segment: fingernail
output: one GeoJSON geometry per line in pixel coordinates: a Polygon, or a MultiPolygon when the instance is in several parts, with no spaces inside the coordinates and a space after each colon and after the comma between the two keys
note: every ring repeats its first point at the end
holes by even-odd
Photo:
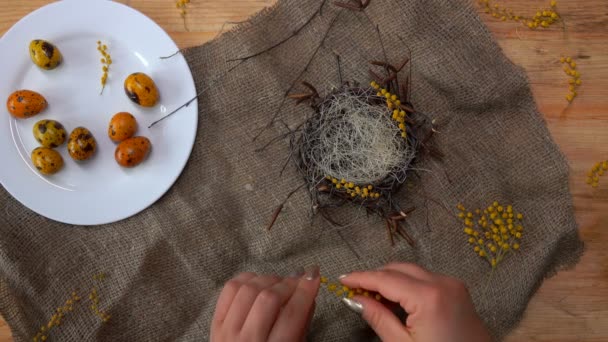
{"type": "Polygon", "coordinates": [[[345,274],[341,275],[337,278],[341,280],[347,277],[348,275],[349,274],[345,274]]]}
{"type": "Polygon", "coordinates": [[[305,271],[305,278],[308,280],[313,280],[319,277],[320,274],[320,270],[319,266],[315,265],[311,265],[313,266],[308,266],[305,271]]]}
{"type": "Polygon", "coordinates": [[[298,278],[296,277],[301,277],[305,272],[304,268],[301,266],[296,269],[296,270],[289,274],[289,277],[298,278]]]}
{"type": "Polygon", "coordinates": [[[342,297],[342,302],[351,310],[356,313],[361,314],[363,311],[363,305],[360,303],[352,299],[346,298],[347,297],[343,298],[342,297]]]}

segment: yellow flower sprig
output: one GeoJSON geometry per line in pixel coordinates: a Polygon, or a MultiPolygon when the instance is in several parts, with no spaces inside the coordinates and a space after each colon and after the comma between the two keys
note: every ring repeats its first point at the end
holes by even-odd
{"type": "Polygon", "coordinates": [[[73,306],[81,299],[76,292],[72,292],[71,297],[67,300],[63,306],[56,308],[55,312],[51,317],[49,321],[46,325],[41,326],[38,332],[32,339],[33,342],[40,342],[47,341],[49,335],[52,329],[56,328],[60,325],[62,320],[68,313],[73,311],[73,306]]]}
{"type": "Polygon", "coordinates": [[[489,262],[494,270],[500,263],[510,252],[519,250],[524,229],[522,225],[523,214],[515,212],[512,205],[502,206],[497,200],[485,210],[478,209],[473,212],[469,211],[460,203],[457,207],[459,211],[458,217],[464,222],[464,232],[468,237],[468,241],[473,247],[475,253],[489,262]]]}
{"type": "MultiPolygon", "coordinates": [[[[104,323],[108,322],[111,316],[105,312],[99,309],[99,296],[96,287],[93,287],[89,295],[89,300],[92,302],[90,307],[93,313],[101,319],[104,323]]],[[[97,281],[101,281],[105,280],[106,276],[103,272],[99,274],[95,275],[94,274],[93,279],[97,281]]]]}
{"type": "Polygon", "coordinates": [[[387,107],[392,110],[393,110],[392,119],[398,123],[398,126],[401,131],[401,136],[405,139],[407,139],[407,127],[405,123],[406,117],[406,112],[401,107],[401,102],[397,95],[389,93],[387,89],[380,87],[375,81],[371,81],[371,87],[378,91],[376,95],[379,97],[385,97],[386,99],[387,107]]]}
{"type": "MultiPolygon", "coordinates": [[[[47,341],[50,333],[54,328],[59,327],[62,321],[68,313],[73,311],[75,305],[79,304],[81,298],[75,291],[71,293],[71,297],[67,300],[64,305],[57,308],[47,324],[40,327],[39,331],[32,339],[33,342],[42,342],[47,341]]],[[[99,302],[97,291],[94,287],[89,296],[89,299],[94,303],[91,307],[95,314],[101,318],[103,322],[107,322],[109,320],[110,316],[98,310],[97,306],[99,302]],[[95,309],[93,309],[94,305],[95,309]]],[[[105,279],[106,275],[102,273],[93,276],[93,280],[101,281],[105,279]]]]}
{"type": "Polygon", "coordinates": [[[361,289],[352,289],[339,283],[334,283],[329,281],[328,277],[321,276],[320,280],[321,286],[326,288],[328,292],[333,293],[336,297],[341,298],[352,298],[356,295],[360,295],[376,299],[377,301],[381,301],[383,297],[377,293],[371,293],[368,291],[361,289]]]}
{"type": "Polygon", "coordinates": [[[608,161],[602,161],[604,162],[599,162],[595,164],[594,164],[593,168],[589,171],[587,175],[587,179],[586,183],[593,187],[593,188],[597,188],[599,184],[599,178],[604,175],[604,173],[608,171],[608,161]]]}
{"type": "Polygon", "coordinates": [[[479,4],[483,7],[485,12],[500,20],[505,21],[509,20],[522,23],[522,24],[531,29],[543,28],[547,28],[560,21],[561,17],[557,11],[557,1],[553,0],[550,3],[550,7],[546,9],[539,9],[533,17],[529,17],[516,14],[510,9],[495,3],[490,0],[478,0],[479,4]]]}
{"type": "Polygon", "coordinates": [[[326,176],[326,180],[329,181],[334,188],[339,191],[343,191],[350,195],[352,198],[371,199],[377,199],[381,197],[381,193],[372,191],[374,189],[373,185],[365,185],[359,186],[352,182],[349,182],[345,179],[338,180],[338,179],[330,176],[326,176]]]}
{"type": "Polygon", "coordinates": [[[102,73],[101,82],[102,88],[100,94],[100,95],[103,94],[107,81],[109,70],[109,68],[112,63],[112,59],[110,55],[107,51],[107,45],[103,44],[102,43],[101,41],[97,41],[97,50],[100,52],[102,57],[100,61],[102,65],[102,73]]]}
{"type": "Polygon", "coordinates": [[[89,299],[92,303],[90,307],[93,313],[101,319],[104,323],[108,322],[111,317],[110,315],[105,312],[100,310],[99,307],[99,296],[96,288],[94,287],[91,291],[89,295],[89,299]]]}
{"type": "Polygon", "coordinates": [[[567,56],[560,58],[560,63],[565,64],[563,68],[565,73],[570,77],[569,82],[569,92],[566,96],[567,102],[572,102],[578,95],[577,91],[578,87],[582,85],[582,80],[580,79],[581,75],[577,69],[577,64],[571,57],[567,56]]]}
{"type": "Polygon", "coordinates": [[[176,9],[177,7],[180,11],[180,15],[182,18],[184,23],[184,27],[188,32],[189,30],[186,21],[187,10],[187,6],[190,2],[190,0],[177,0],[176,3],[176,9]]]}

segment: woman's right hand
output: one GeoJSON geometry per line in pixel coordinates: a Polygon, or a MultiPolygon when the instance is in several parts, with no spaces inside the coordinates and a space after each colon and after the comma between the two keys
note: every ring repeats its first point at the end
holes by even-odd
{"type": "Polygon", "coordinates": [[[358,295],[352,299],[344,299],[345,303],[352,309],[359,312],[384,342],[491,342],[491,337],[476,312],[468,291],[462,282],[454,278],[429,272],[416,265],[403,263],[394,263],[374,271],[354,272],[342,277],[340,282],[352,288],[359,288],[378,292],[388,300],[398,303],[408,314],[406,322],[402,322],[383,304],[373,299],[358,295]]]}

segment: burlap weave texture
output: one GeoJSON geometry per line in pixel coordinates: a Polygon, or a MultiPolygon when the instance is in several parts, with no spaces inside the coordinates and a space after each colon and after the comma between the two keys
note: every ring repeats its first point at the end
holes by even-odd
{"type": "MultiPolygon", "coordinates": [[[[547,275],[577,262],[583,248],[579,239],[568,184],[568,166],[549,133],[533,99],[524,71],[508,61],[468,1],[420,0],[373,0],[364,14],[335,7],[330,0],[300,33],[276,48],[241,63],[229,60],[257,53],[288,37],[312,16],[322,0],[284,0],[247,23],[209,43],[184,52],[199,89],[207,89],[199,99],[199,128],[191,159],[175,186],[158,202],[140,214],[118,223],[99,227],[76,227],[50,221],[28,210],[0,189],[0,311],[12,328],[16,341],[29,340],[74,290],[89,291],[94,273],[105,272],[110,276],[100,285],[101,306],[113,316],[106,325],[84,308],[78,309],[51,335],[55,341],[206,341],[215,301],[224,282],[241,271],[287,274],[300,265],[319,264],[323,275],[332,278],[352,270],[378,266],[390,260],[411,261],[436,271],[459,277],[468,284],[478,310],[496,337],[501,338],[519,321],[531,296],[547,275]],[[275,113],[287,89],[300,76],[324,92],[339,84],[336,54],[340,56],[342,79],[368,83],[368,61],[385,58],[374,25],[378,25],[389,62],[398,63],[411,52],[412,101],[417,109],[436,118],[440,132],[433,138],[445,156],[442,160],[423,155],[416,167],[421,177],[412,177],[398,198],[403,207],[416,207],[407,228],[418,244],[415,249],[402,242],[390,248],[383,221],[347,207],[333,212],[337,221],[350,224],[339,231],[318,217],[311,222],[310,200],[305,190],[293,195],[270,233],[265,230],[274,209],[302,180],[291,164],[280,178],[279,173],[288,154],[288,142],[276,143],[261,153],[254,151],[283,130],[279,122],[253,143],[253,138],[275,113]],[[455,214],[457,202],[473,208],[486,206],[495,200],[511,204],[526,215],[526,234],[520,252],[505,259],[486,287],[490,266],[473,254],[455,214]]],[[[321,290],[310,338],[315,341],[353,341],[365,324],[331,295],[321,290]]],[[[278,116],[293,128],[311,109],[287,101],[278,116]]]]}

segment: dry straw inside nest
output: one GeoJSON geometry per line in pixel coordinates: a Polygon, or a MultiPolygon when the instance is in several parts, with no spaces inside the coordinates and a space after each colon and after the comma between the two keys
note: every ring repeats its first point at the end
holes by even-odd
{"type": "Polygon", "coordinates": [[[375,93],[372,88],[342,88],[326,96],[317,108],[316,114],[308,120],[302,133],[299,148],[302,168],[309,184],[317,184],[327,177],[361,185],[379,185],[386,183],[403,182],[409,165],[416,155],[415,140],[402,138],[401,131],[395,121],[391,119],[392,112],[375,93]]]}

